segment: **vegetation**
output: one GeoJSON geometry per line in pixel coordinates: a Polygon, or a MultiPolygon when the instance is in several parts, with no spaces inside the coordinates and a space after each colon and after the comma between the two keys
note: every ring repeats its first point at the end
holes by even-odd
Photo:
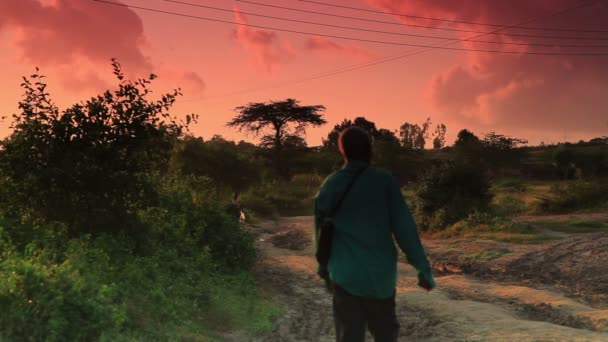
{"type": "Polygon", "coordinates": [[[326,108],[320,105],[308,106],[300,106],[297,100],[293,99],[286,100],[267,103],[253,103],[236,108],[238,115],[230,121],[228,125],[257,135],[264,133],[261,137],[261,145],[272,150],[274,167],[277,174],[285,178],[289,178],[290,173],[286,166],[284,159],[290,154],[290,150],[296,150],[307,145],[302,138],[307,126],[319,126],[326,123],[321,114],[326,108]],[[264,132],[269,128],[271,132],[264,132]]]}
{"type": "Polygon", "coordinates": [[[557,213],[566,213],[584,209],[597,208],[608,204],[608,182],[604,181],[597,181],[577,180],[563,184],[559,183],[552,186],[549,194],[541,197],[537,205],[538,212],[557,213]]]}
{"type": "MultiPolygon", "coordinates": [[[[259,144],[231,141],[217,135],[207,139],[188,135],[188,126],[198,118],[189,114],[182,123],[172,113],[172,106],[180,95],[179,89],[153,101],[149,89],[156,75],[134,81],[126,80],[118,62],[112,63],[119,87],[61,111],[52,103],[42,76],[37,73],[23,80],[25,94],[13,119],[12,134],[0,142],[0,303],[0,340],[13,340],[25,335],[34,340],[151,340],[212,339],[237,329],[252,335],[270,330],[279,309],[258,292],[252,272],[257,257],[252,232],[226,215],[225,206],[233,193],[238,192],[249,221],[280,216],[311,215],[313,199],[324,178],[344,164],[337,152],[337,138],[344,128],[355,125],[365,128],[374,139],[374,166],[386,168],[401,181],[420,228],[434,236],[486,238],[517,243],[540,243],[553,239],[514,217],[532,213],[563,213],[608,207],[608,138],[598,138],[585,142],[547,146],[525,146],[527,141],[492,132],[479,136],[463,128],[453,146],[445,146],[446,125],[437,124],[433,132],[430,118],[420,125],[405,122],[398,130],[384,129],[362,116],[344,120],[330,131],[321,146],[307,146],[304,129],[325,124],[323,105],[303,106],[295,99],[237,106],[236,115],[228,125],[260,136],[259,144]],[[425,149],[430,139],[434,149],[425,149]]],[[[573,220],[546,224],[549,229],[566,232],[606,231],[605,221],[573,220]]],[[[480,253],[468,258],[491,260],[503,254],[480,253]]]]}
{"type": "Polygon", "coordinates": [[[465,218],[475,211],[483,211],[488,208],[492,197],[490,190],[490,185],[486,174],[482,168],[468,163],[456,162],[440,162],[429,169],[421,178],[415,191],[415,197],[413,202],[416,219],[418,224],[422,230],[443,229],[465,218]]]}
{"type": "Polygon", "coordinates": [[[188,154],[181,148],[191,142],[182,135],[196,116],[187,116],[186,123],[178,123],[169,111],[180,91],[163,95],[160,101],[150,101],[148,86],[155,76],[133,82],[125,80],[119,64],[113,61],[114,72],[119,82],[118,91],[105,93],[61,112],[50,100],[42,76],[36,74],[24,80],[25,97],[20,104],[21,113],[14,115],[13,133],[0,143],[0,303],[3,313],[0,317],[0,340],[86,341],[206,339],[224,331],[240,329],[252,334],[270,329],[278,309],[257,293],[251,269],[256,257],[252,234],[228,217],[214,195],[213,176],[199,170],[200,165],[193,166],[195,171],[185,176],[182,161],[188,154]]]}
{"type": "Polygon", "coordinates": [[[566,220],[554,221],[542,221],[537,223],[549,229],[560,232],[567,233],[585,233],[604,232],[608,232],[608,222],[599,220],[583,219],[574,217],[566,220]]]}
{"type": "Polygon", "coordinates": [[[489,213],[484,213],[474,212],[465,219],[460,221],[444,230],[434,234],[443,238],[457,237],[478,238],[523,244],[533,244],[546,242],[556,239],[548,235],[538,233],[531,225],[517,222],[505,217],[496,216],[489,213]]]}

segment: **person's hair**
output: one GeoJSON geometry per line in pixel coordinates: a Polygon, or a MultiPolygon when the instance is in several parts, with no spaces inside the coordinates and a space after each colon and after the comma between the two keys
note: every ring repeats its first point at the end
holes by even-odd
{"type": "Polygon", "coordinates": [[[339,149],[341,153],[347,161],[356,160],[370,162],[372,157],[372,139],[367,131],[357,126],[353,126],[348,128],[347,128],[341,132],[338,141],[339,149]]]}
{"type": "Polygon", "coordinates": [[[234,200],[238,200],[239,194],[239,192],[234,192],[232,198],[234,200]]]}

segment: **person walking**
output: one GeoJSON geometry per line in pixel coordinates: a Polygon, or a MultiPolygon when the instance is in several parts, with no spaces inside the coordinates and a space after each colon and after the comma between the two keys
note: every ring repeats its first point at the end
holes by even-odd
{"type": "Polygon", "coordinates": [[[431,267],[420,240],[416,224],[400,190],[399,182],[388,172],[369,166],[372,158],[372,139],[366,131],[354,125],[340,133],[338,145],[345,162],[344,167],[325,179],[315,199],[315,252],[319,263],[318,275],[325,280],[333,294],[333,311],[337,342],[355,342],[364,341],[367,328],[377,342],[397,342],[400,326],[396,316],[395,303],[397,272],[397,252],[393,237],[411,265],[418,270],[418,285],[430,292],[436,285],[431,272],[431,267]]]}
{"type": "Polygon", "coordinates": [[[245,215],[239,202],[239,194],[240,193],[236,192],[232,195],[231,201],[226,207],[226,211],[230,217],[239,222],[242,223],[245,221],[245,215]]]}

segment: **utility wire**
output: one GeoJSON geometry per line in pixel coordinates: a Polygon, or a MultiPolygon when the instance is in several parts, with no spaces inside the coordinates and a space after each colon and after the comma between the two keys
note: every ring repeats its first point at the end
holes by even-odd
{"type": "MultiPolygon", "coordinates": [[[[301,83],[308,81],[315,80],[340,74],[361,69],[402,59],[426,52],[433,49],[415,49],[413,50],[406,51],[406,53],[373,61],[366,63],[340,69],[308,77],[294,80],[286,81],[265,86],[246,89],[212,97],[208,97],[204,99],[197,99],[183,100],[180,102],[188,102],[213,99],[221,98],[264,90],[301,83]]],[[[577,6],[571,7],[551,13],[545,16],[538,16],[509,27],[515,28],[521,25],[525,25],[536,21],[544,17],[554,17],[576,9],[588,6],[591,3],[587,2],[582,2],[577,6]]],[[[475,39],[491,33],[495,33],[508,28],[501,28],[491,32],[473,36],[467,39],[475,39]]],[[[444,45],[451,45],[458,42],[450,42],[444,45]]]]}
{"type": "MultiPolygon", "coordinates": [[[[419,25],[397,22],[386,21],[369,19],[335,14],[323,12],[307,10],[296,8],[269,4],[246,0],[235,0],[238,2],[271,8],[286,10],[319,15],[360,21],[371,22],[394,25],[441,30],[460,32],[477,33],[484,33],[490,35],[503,35],[517,37],[542,38],[549,39],[580,40],[607,40],[608,38],[578,37],[568,36],[552,36],[528,34],[522,34],[503,32],[499,33],[473,30],[459,29],[431,26],[419,25]]],[[[504,27],[508,29],[512,27],[504,27]]]]}
{"type": "MultiPolygon", "coordinates": [[[[299,34],[346,40],[398,46],[404,46],[445,50],[478,52],[524,55],[570,56],[608,56],[608,53],[594,53],[588,52],[568,53],[540,51],[527,51],[523,52],[519,51],[500,50],[478,49],[461,48],[433,45],[416,44],[384,41],[343,36],[318,33],[287,29],[229,21],[174,12],[145,7],[130,5],[104,0],[91,0],[96,2],[135,9],[195,19],[222,23],[227,24],[284,32],[299,34]]],[[[458,40],[454,42],[465,41],[463,40],[458,40]]]]}
{"type": "MultiPolygon", "coordinates": [[[[243,11],[238,12],[250,16],[300,23],[336,28],[367,32],[411,37],[435,39],[441,40],[462,41],[461,39],[451,37],[447,37],[427,35],[412,34],[408,33],[385,31],[361,28],[357,27],[336,25],[324,23],[300,20],[285,17],[273,16],[243,11]]],[[[608,45],[587,45],[565,44],[557,44],[532,42],[528,43],[522,42],[505,42],[497,41],[475,40],[466,40],[469,42],[474,42],[490,44],[527,46],[549,47],[572,48],[608,48],[608,45]]],[[[188,6],[213,10],[233,13],[235,10],[181,1],[177,0],[158,0],[161,1],[188,6]]]]}
{"type": "MultiPolygon", "coordinates": [[[[430,20],[450,23],[474,25],[496,27],[510,28],[509,26],[497,24],[455,20],[442,18],[430,17],[399,13],[388,11],[384,11],[341,5],[310,0],[293,0],[305,3],[310,3],[318,5],[366,12],[380,14],[390,15],[409,18],[430,20]]],[[[577,29],[544,28],[540,27],[522,27],[516,27],[519,29],[533,30],[552,31],[574,32],[589,33],[606,33],[608,30],[599,30],[577,29]]]]}

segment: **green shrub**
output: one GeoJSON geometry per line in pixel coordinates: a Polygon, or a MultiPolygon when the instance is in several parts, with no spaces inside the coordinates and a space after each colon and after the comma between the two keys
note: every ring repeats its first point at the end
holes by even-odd
{"type": "Polygon", "coordinates": [[[431,167],[421,178],[415,190],[415,195],[413,203],[413,209],[418,223],[422,230],[442,229],[465,218],[472,212],[486,210],[492,198],[486,173],[483,168],[467,163],[460,163],[442,162],[431,167]]]}
{"type": "Polygon", "coordinates": [[[187,125],[178,123],[169,112],[180,91],[164,94],[159,101],[149,100],[149,85],[156,76],[131,82],[125,79],[119,64],[113,61],[114,73],[119,82],[117,91],[109,91],[60,111],[49,98],[43,76],[36,74],[24,79],[23,86],[25,92],[23,100],[19,103],[20,113],[13,116],[12,134],[0,142],[0,203],[5,212],[16,217],[24,217],[49,222],[59,221],[67,224],[73,236],[83,233],[94,233],[137,229],[135,212],[153,203],[155,199],[154,185],[148,174],[166,169],[174,141],[181,136],[187,125]]]}
{"type": "Polygon", "coordinates": [[[260,296],[249,273],[256,256],[253,235],[228,217],[218,203],[197,200],[204,189],[193,190],[184,179],[168,179],[159,184],[158,206],[139,211],[140,226],[145,227],[145,240],[125,233],[86,235],[71,239],[62,224],[37,226],[0,219],[0,308],[10,308],[8,314],[0,315],[0,339],[15,340],[26,336],[32,340],[71,341],[108,340],[177,340],[196,337],[201,339],[220,328],[210,322],[221,316],[222,329],[243,329],[252,333],[270,329],[277,310],[275,305],[260,296]],[[245,314],[252,314],[247,322],[245,314]]]}
{"type": "Polygon", "coordinates": [[[605,205],[608,201],[608,181],[593,181],[577,180],[565,183],[559,183],[552,186],[548,195],[539,198],[536,208],[538,212],[549,213],[565,213],[585,209],[591,209],[605,205]]]}
{"type": "Polygon", "coordinates": [[[232,270],[248,270],[253,264],[256,257],[253,234],[227,216],[222,205],[212,201],[195,201],[204,190],[193,191],[188,182],[178,179],[170,179],[162,184],[159,196],[159,205],[140,211],[139,218],[148,233],[148,240],[153,242],[144,248],[149,251],[158,248],[155,244],[157,241],[164,245],[174,248],[182,255],[190,256],[199,253],[203,250],[208,250],[212,258],[217,265],[232,270]]]}
{"type": "MultiPolygon", "coordinates": [[[[66,256],[64,262],[55,264],[46,262],[45,251],[28,248],[30,252],[25,255],[13,251],[3,252],[0,258],[0,305],[3,309],[3,313],[0,317],[0,338],[17,339],[56,341],[85,341],[96,340],[104,333],[118,331],[126,319],[124,307],[117,302],[121,291],[115,283],[99,282],[99,278],[89,279],[87,274],[95,274],[95,271],[80,268],[78,264],[83,261],[66,256]]],[[[86,262],[90,266],[96,265],[86,262]]],[[[100,258],[93,261],[102,261],[100,258]]],[[[104,259],[108,260],[107,254],[104,259]]]]}
{"type": "Polygon", "coordinates": [[[227,216],[208,175],[175,176],[169,168],[169,153],[187,125],[176,122],[168,112],[179,92],[164,95],[159,101],[147,101],[148,85],[155,76],[134,82],[125,81],[118,63],[114,63],[115,73],[120,82],[118,90],[105,93],[61,112],[49,99],[40,75],[24,80],[25,98],[20,104],[21,113],[14,116],[14,132],[0,144],[0,340],[55,341],[207,340],[219,329],[244,329],[250,332],[270,330],[277,308],[257,292],[251,271],[256,255],[253,234],[227,216]],[[211,323],[220,316],[222,325],[211,323]]]}
{"type": "MultiPolygon", "coordinates": [[[[271,329],[277,310],[276,305],[263,298],[256,290],[254,281],[245,265],[252,256],[241,256],[233,249],[225,253],[233,253],[232,259],[224,260],[225,254],[212,255],[210,247],[197,247],[196,241],[184,239],[183,243],[157,239],[150,241],[145,256],[128,237],[106,235],[73,239],[63,238],[63,248],[47,247],[38,242],[27,245],[22,252],[16,250],[5,230],[0,228],[0,303],[3,313],[0,317],[0,340],[90,341],[95,340],[181,340],[189,336],[207,336],[217,330],[243,330],[255,333],[271,329]],[[58,253],[62,254],[55,259],[48,256],[58,253]]],[[[49,239],[39,235],[35,240],[44,241],[49,239]]]]}

